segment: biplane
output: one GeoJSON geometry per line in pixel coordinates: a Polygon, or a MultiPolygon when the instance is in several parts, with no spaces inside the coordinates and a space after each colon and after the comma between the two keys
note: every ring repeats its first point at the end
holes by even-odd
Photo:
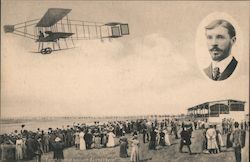
{"type": "Polygon", "coordinates": [[[31,39],[35,40],[38,44],[38,52],[44,54],[49,54],[53,51],[62,50],[60,43],[64,42],[66,47],[65,49],[69,49],[69,41],[73,47],[75,47],[74,40],[88,40],[99,39],[103,42],[106,38],[110,40],[114,38],[118,38],[125,35],[129,35],[129,29],[128,24],[124,23],[114,22],[105,23],[97,22],[92,22],[79,20],[75,20],[69,19],[69,13],[72,9],[54,8],[49,8],[42,18],[28,21],[20,23],[13,25],[5,25],[4,28],[5,33],[11,33],[31,39]],[[48,45],[45,48],[44,45],[48,45]]]}

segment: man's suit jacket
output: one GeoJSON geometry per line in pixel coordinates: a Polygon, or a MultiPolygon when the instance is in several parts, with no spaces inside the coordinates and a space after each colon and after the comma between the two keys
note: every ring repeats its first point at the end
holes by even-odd
{"type": "MultiPolygon", "coordinates": [[[[234,71],[237,65],[238,61],[233,57],[233,58],[226,68],[221,74],[219,78],[218,77],[217,81],[220,80],[224,80],[228,78],[234,71]]],[[[214,80],[213,77],[213,75],[212,62],[208,67],[204,69],[205,74],[211,79],[214,80]]]]}

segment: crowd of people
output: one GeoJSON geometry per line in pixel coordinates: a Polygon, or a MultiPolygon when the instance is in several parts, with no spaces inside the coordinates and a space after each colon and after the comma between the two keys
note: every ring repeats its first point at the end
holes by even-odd
{"type": "MultiPolygon", "coordinates": [[[[227,134],[227,147],[232,147],[233,145],[232,138],[235,126],[235,122],[231,119],[223,119],[222,124],[221,123],[222,129],[218,129],[216,125],[209,124],[206,120],[185,121],[174,119],[165,119],[160,121],[154,120],[153,121],[142,119],[137,120],[115,121],[104,123],[96,122],[92,125],[80,124],[75,123],[71,126],[68,125],[66,129],[61,129],[57,128],[55,129],[49,128],[48,131],[40,130],[39,128],[35,131],[28,131],[23,124],[22,129],[19,133],[17,130],[10,134],[4,134],[0,135],[1,151],[5,151],[5,154],[1,154],[1,159],[23,160],[22,159],[28,160],[35,159],[40,162],[42,154],[52,151],[53,153],[53,158],[59,160],[64,158],[63,150],[66,148],[73,147],[78,150],[95,149],[103,149],[101,148],[120,146],[120,152],[119,154],[121,158],[128,158],[130,154],[130,162],[138,161],[142,158],[140,155],[140,145],[139,134],[142,134],[142,143],[148,143],[148,150],[156,150],[160,147],[168,146],[171,147],[173,137],[177,140],[180,139],[179,151],[182,152],[183,146],[187,146],[190,154],[192,154],[190,146],[192,143],[191,139],[193,130],[201,129],[201,136],[203,137],[202,144],[202,149],[204,153],[210,153],[212,154],[222,152],[221,147],[225,146],[222,139],[223,135],[227,134]],[[119,143],[115,142],[115,138],[119,138],[119,143]],[[128,153],[129,146],[131,152],[128,153]]],[[[245,125],[243,121],[243,124],[239,124],[241,129],[239,130],[245,130],[249,128],[248,124],[245,125]]],[[[241,141],[241,147],[245,147],[243,145],[244,141],[241,141]]]]}
{"type": "MultiPolygon", "coordinates": [[[[156,121],[150,122],[146,120],[116,121],[104,123],[95,122],[93,125],[79,124],[74,123],[71,127],[68,125],[66,129],[61,129],[57,128],[55,129],[49,128],[47,132],[39,128],[35,131],[29,131],[25,129],[25,125],[22,126],[22,130],[18,132],[17,130],[9,134],[1,134],[0,137],[1,151],[6,152],[2,155],[1,159],[23,160],[21,159],[30,160],[35,158],[40,162],[42,154],[53,151],[55,159],[63,159],[64,157],[62,152],[62,148],[75,147],[75,149],[82,150],[97,148],[97,149],[109,147],[113,147],[120,144],[115,143],[115,138],[123,137],[119,140],[121,147],[128,148],[128,142],[132,147],[131,159],[138,159],[138,150],[139,146],[137,133],[143,134],[143,143],[150,142],[149,149],[155,149],[159,145],[163,146],[167,145],[171,145],[169,134],[173,132],[177,137],[177,121],[167,119],[160,122],[156,121]],[[132,139],[128,139],[124,136],[132,133],[133,135],[132,139]],[[171,126],[171,132],[168,132],[167,125],[171,126]]],[[[129,155],[125,153],[121,156],[126,157],[129,155]]],[[[125,149],[122,150],[126,153],[125,149]]]]}

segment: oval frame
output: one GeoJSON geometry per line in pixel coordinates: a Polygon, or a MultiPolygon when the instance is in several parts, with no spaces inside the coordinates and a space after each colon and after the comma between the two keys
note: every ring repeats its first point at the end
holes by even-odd
{"type": "MultiPolygon", "coordinates": [[[[209,66],[212,60],[209,52],[207,46],[205,34],[205,28],[208,24],[214,20],[218,19],[222,19],[226,20],[231,23],[234,27],[236,32],[236,41],[232,48],[231,52],[231,56],[235,56],[236,60],[238,60],[238,64],[239,64],[241,59],[242,59],[243,45],[243,35],[241,30],[238,24],[234,19],[233,17],[226,13],[222,12],[213,12],[205,17],[201,22],[198,27],[196,31],[195,46],[195,51],[197,64],[198,64],[201,71],[205,78],[209,79],[211,81],[215,81],[211,79],[205,74],[204,69],[209,66]]],[[[224,80],[220,80],[223,81],[228,80],[233,74],[230,77],[224,80]]],[[[232,72],[235,73],[236,71],[232,72]]]]}

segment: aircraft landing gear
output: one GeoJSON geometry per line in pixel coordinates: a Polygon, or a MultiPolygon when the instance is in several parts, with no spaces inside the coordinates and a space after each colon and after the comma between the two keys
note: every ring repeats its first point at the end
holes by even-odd
{"type": "Polygon", "coordinates": [[[48,54],[52,53],[52,48],[48,47],[46,48],[41,49],[40,53],[41,51],[41,54],[48,54]]]}

